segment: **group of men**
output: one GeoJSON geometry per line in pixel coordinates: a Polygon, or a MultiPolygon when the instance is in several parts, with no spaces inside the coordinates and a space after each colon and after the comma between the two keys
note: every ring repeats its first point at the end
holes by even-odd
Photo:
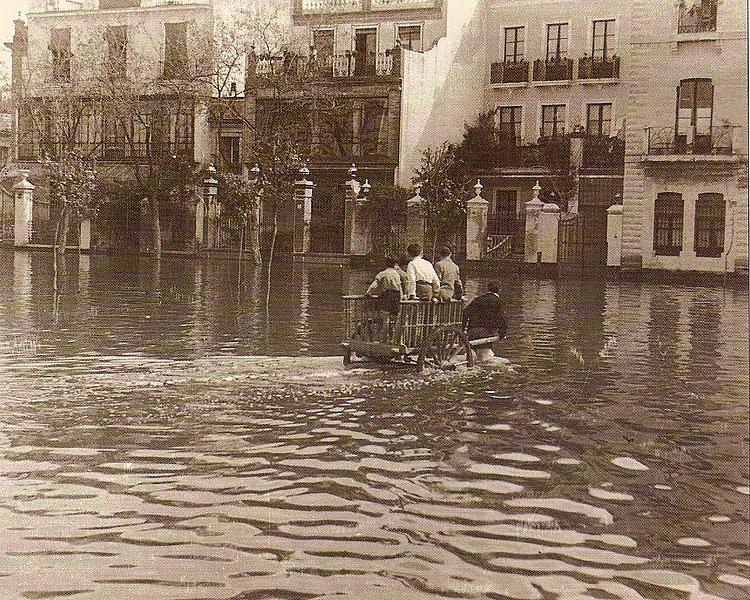
{"type": "MultiPolygon", "coordinates": [[[[417,244],[410,244],[407,249],[409,257],[406,269],[401,268],[406,260],[400,264],[397,259],[389,257],[384,260],[384,269],[378,273],[365,294],[377,297],[380,310],[389,315],[394,315],[398,313],[401,300],[406,299],[439,302],[448,302],[454,299],[459,300],[463,299],[463,287],[458,266],[452,259],[451,249],[442,246],[438,251],[439,259],[434,265],[422,256],[422,247],[417,244]]],[[[464,309],[464,327],[470,340],[474,340],[505,335],[507,328],[502,302],[499,295],[500,287],[496,281],[490,281],[487,286],[487,293],[476,298],[464,309]]]]}

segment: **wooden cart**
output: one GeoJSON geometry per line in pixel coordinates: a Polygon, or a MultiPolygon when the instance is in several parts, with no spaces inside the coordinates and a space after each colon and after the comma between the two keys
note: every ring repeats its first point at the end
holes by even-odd
{"type": "Polygon", "coordinates": [[[450,370],[462,365],[473,366],[472,345],[491,343],[498,338],[487,338],[473,342],[469,341],[462,327],[464,302],[459,300],[437,303],[412,300],[401,301],[398,315],[390,315],[378,309],[378,300],[367,296],[343,296],[346,328],[346,340],[342,343],[344,365],[350,364],[353,356],[384,362],[397,361],[415,364],[419,370],[429,367],[450,370]]]}

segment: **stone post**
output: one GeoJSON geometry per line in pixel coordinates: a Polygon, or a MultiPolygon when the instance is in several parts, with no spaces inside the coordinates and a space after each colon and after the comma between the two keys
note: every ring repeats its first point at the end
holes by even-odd
{"type": "Polygon", "coordinates": [[[424,248],[425,236],[425,214],[424,216],[425,200],[420,196],[421,189],[418,185],[415,189],[415,195],[406,202],[407,209],[406,222],[406,245],[413,244],[418,244],[424,248]]]}
{"type": "Polygon", "coordinates": [[[313,182],[307,178],[310,174],[309,169],[305,166],[299,170],[300,179],[295,181],[294,200],[293,235],[293,250],[294,254],[307,254],[310,250],[310,229],[311,217],[312,197],[314,186],[313,182]]]}
{"type": "Polygon", "coordinates": [[[91,247],[91,218],[85,218],[80,221],[79,238],[79,248],[81,252],[89,252],[91,247]]]}
{"type": "Polygon", "coordinates": [[[487,237],[487,222],[488,218],[489,202],[482,197],[481,194],[483,187],[479,179],[474,187],[475,196],[467,202],[466,229],[466,256],[467,260],[481,260],[484,256],[486,251],[487,237]]]}
{"type": "MultiPolygon", "coordinates": [[[[208,221],[207,234],[205,244],[207,248],[212,248],[216,243],[218,235],[217,226],[217,222],[219,215],[219,207],[217,202],[218,186],[218,180],[215,179],[216,169],[211,164],[208,169],[209,173],[209,177],[204,180],[204,202],[208,207],[206,212],[206,216],[208,221]]],[[[206,223],[201,218],[202,224],[205,228],[206,223]]]]}
{"type": "Polygon", "coordinates": [[[537,262],[537,253],[539,250],[538,232],[539,224],[539,215],[544,204],[539,198],[539,194],[541,189],[538,180],[533,188],[533,199],[525,204],[526,216],[525,225],[524,262],[531,263],[537,262]]]}
{"type": "Polygon", "coordinates": [[[368,220],[365,210],[366,205],[369,199],[369,194],[372,187],[367,178],[361,186],[358,194],[354,202],[354,211],[352,220],[351,241],[351,255],[363,256],[372,252],[372,229],[370,220],[368,220]]]}
{"type": "Polygon", "coordinates": [[[21,170],[20,172],[22,179],[13,186],[14,192],[14,209],[15,213],[14,224],[14,245],[18,247],[26,246],[31,242],[32,226],[33,204],[33,194],[35,186],[28,181],[30,170],[21,170]]]}
{"type": "Polygon", "coordinates": [[[198,195],[195,210],[195,246],[196,250],[200,250],[204,243],[204,234],[206,203],[202,195],[198,195]]]}
{"type": "Polygon", "coordinates": [[[607,266],[614,266],[619,267],[621,264],[622,242],[622,233],[623,205],[619,204],[611,205],[607,210],[607,266]]]}
{"type": "Polygon", "coordinates": [[[558,253],[558,238],[560,214],[560,209],[558,205],[553,203],[545,203],[543,206],[539,215],[538,236],[538,252],[541,252],[541,263],[557,263],[558,253]]]}
{"type": "Polygon", "coordinates": [[[344,184],[345,200],[344,231],[344,255],[352,255],[354,250],[354,230],[358,214],[357,200],[362,185],[356,180],[357,172],[357,168],[354,163],[348,170],[349,180],[344,184]]]}

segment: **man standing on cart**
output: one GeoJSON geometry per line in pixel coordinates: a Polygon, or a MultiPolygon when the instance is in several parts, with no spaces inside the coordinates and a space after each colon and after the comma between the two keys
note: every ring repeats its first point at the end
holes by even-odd
{"type": "MultiPolygon", "coordinates": [[[[463,318],[463,323],[470,341],[493,338],[497,336],[501,338],[505,336],[507,331],[507,322],[504,314],[503,303],[499,295],[501,285],[496,281],[490,281],[487,285],[487,293],[477,297],[464,309],[463,318]]],[[[484,362],[493,358],[492,341],[474,347],[479,361],[484,362]]]]}
{"type": "Polygon", "coordinates": [[[407,249],[410,261],[407,268],[408,282],[407,297],[410,299],[431,300],[438,295],[440,288],[440,280],[432,264],[422,257],[422,247],[418,244],[410,244],[407,249]]]}

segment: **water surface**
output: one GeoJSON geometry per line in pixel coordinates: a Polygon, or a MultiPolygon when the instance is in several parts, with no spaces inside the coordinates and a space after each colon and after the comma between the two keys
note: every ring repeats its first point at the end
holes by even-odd
{"type": "MultiPolygon", "coordinates": [[[[278,266],[269,285],[264,274],[246,270],[238,287],[235,262],[66,256],[57,302],[52,296],[49,254],[0,253],[0,586],[3,598],[150,599],[300,598],[535,598],[596,599],[747,598],[750,591],[748,537],[748,299],[745,291],[638,284],[507,279],[503,282],[511,333],[496,349],[516,365],[516,375],[501,369],[425,375],[360,366],[344,371],[336,354],[343,330],[340,295],[363,290],[372,274],[328,266],[278,266]]],[[[483,281],[469,280],[467,293],[476,295],[483,281]]]]}

